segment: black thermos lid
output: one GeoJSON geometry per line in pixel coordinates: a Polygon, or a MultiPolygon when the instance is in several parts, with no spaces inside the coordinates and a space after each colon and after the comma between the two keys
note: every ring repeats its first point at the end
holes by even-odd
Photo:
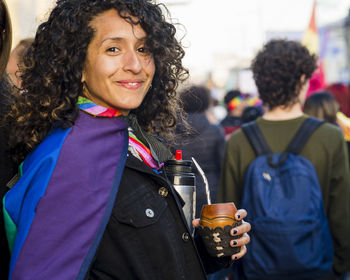
{"type": "Polygon", "coordinates": [[[195,176],[193,172],[192,171],[192,160],[172,159],[165,162],[165,168],[168,179],[175,185],[184,185],[195,186],[195,176]]]}

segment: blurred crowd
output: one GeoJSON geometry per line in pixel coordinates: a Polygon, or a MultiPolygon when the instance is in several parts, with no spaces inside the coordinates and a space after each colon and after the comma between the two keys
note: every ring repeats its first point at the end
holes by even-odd
{"type": "MultiPolygon", "coordinates": [[[[326,172],[326,177],[320,177],[324,195],[333,189],[338,189],[337,184],[342,181],[342,190],[337,195],[348,197],[349,192],[350,124],[350,94],[349,85],[337,83],[316,87],[308,84],[314,82],[310,77],[315,68],[300,68],[296,58],[295,67],[295,72],[300,71],[299,75],[309,75],[306,79],[302,81],[303,88],[296,102],[300,108],[300,115],[293,115],[293,110],[290,104],[293,93],[281,92],[273,94],[273,89],[268,93],[269,83],[273,84],[273,79],[278,79],[280,74],[286,80],[287,75],[281,70],[267,76],[263,71],[272,66],[267,64],[265,68],[260,71],[253,68],[257,84],[265,79],[266,84],[260,84],[264,100],[260,99],[260,93],[251,93],[241,92],[238,88],[229,90],[221,100],[216,100],[216,94],[210,95],[210,89],[202,85],[192,85],[179,93],[185,110],[188,114],[188,120],[193,133],[185,138],[181,137],[186,143],[182,142],[175,148],[183,150],[187,159],[194,157],[202,166],[208,177],[213,202],[233,201],[240,206],[246,169],[254,157],[242,141],[246,141],[242,136],[241,128],[246,124],[256,121],[264,133],[273,133],[275,140],[268,140],[270,144],[277,146],[286,142],[285,136],[295,129],[291,122],[300,122],[300,118],[313,117],[333,126],[332,130],[339,131],[346,146],[344,150],[340,147],[335,151],[336,143],[325,143],[318,147],[322,138],[330,140],[333,132],[325,130],[324,136],[317,136],[320,140],[310,140],[315,148],[302,153],[311,154],[306,157],[320,164],[315,164],[318,174],[326,172]],[[220,114],[215,115],[216,111],[213,107],[225,108],[226,113],[224,117],[220,114]],[[281,105],[282,111],[274,115],[270,115],[277,103],[281,105]],[[332,160],[334,155],[340,156],[342,163],[332,160]],[[325,152],[330,154],[314,159],[316,154],[320,155],[325,152]],[[201,125],[193,120],[201,116],[201,125]],[[191,110],[186,109],[191,102],[191,110]],[[208,101],[208,94],[212,101],[208,101]],[[226,141],[226,145],[220,144],[226,141]],[[337,171],[331,171],[334,167],[337,171]]],[[[205,199],[203,181],[200,174],[196,174],[197,184],[197,215],[199,217],[201,206],[207,203],[205,199]]],[[[209,279],[242,279],[231,268],[210,276],[209,279]]],[[[339,201],[345,211],[344,221],[349,227],[348,202],[343,204],[339,201]]],[[[279,65],[283,68],[288,59],[281,54],[279,65]]],[[[283,81],[276,85],[284,89],[292,84],[283,81]]],[[[311,61],[307,53],[299,54],[303,59],[311,61]]],[[[349,279],[349,274],[344,272],[341,279],[349,279]]],[[[275,47],[279,48],[284,42],[277,42],[275,47]]],[[[332,277],[324,279],[338,279],[336,276],[332,277]]],[[[259,63],[255,62],[256,67],[258,70],[259,63]]],[[[294,74],[288,74],[291,80],[294,74]]],[[[330,216],[330,207],[326,211],[330,216]]],[[[330,230],[335,233],[332,225],[330,230]]],[[[300,279],[295,275],[293,279],[300,279]]],[[[271,279],[267,277],[258,279],[271,279]]],[[[299,83],[296,79],[295,86],[299,83]]],[[[349,251],[345,254],[349,257],[349,251]]],[[[280,91],[275,88],[275,92],[280,91]]],[[[256,238],[254,233],[252,238],[256,238]]]]}

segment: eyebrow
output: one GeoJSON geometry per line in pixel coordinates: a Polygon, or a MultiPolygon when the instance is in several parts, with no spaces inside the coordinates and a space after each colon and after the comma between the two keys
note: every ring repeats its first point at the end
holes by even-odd
{"type": "MultiPolygon", "coordinates": [[[[120,42],[124,40],[125,40],[125,38],[119,37],[108,37],[102,40],[100,45],[102,45],[104,42],[109,41],[113,41],[120,42]]],[[[137,38],[137,42],[144,42],[146,41],[146,37],[141,37],[143,38],[137,38]]]]}

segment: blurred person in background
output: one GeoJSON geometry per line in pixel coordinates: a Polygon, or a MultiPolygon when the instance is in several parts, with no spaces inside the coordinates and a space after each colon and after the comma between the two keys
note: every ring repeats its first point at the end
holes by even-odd
{"type": "MultiPolygon", "coordinates": [[[[176,127],[176,144],[175,149],[182,150],[183,158],[190,161],[192,156],[199,164],[205,173],[209,184],[211,195],[211,200],[216,203],[218,185],[224,152],[225,140],[223,130],[221,126],[210,123],[206,115],[210,102],[210,92],[205,86],[191,86],[180,92],[180,99],[183,105],[183,109],[187,115],[186,119],[190,127],[189,132],[182,122],[176,127]]],[[[197,169],[193,167],[196,177],[196,216],[199,217],[203,204],[207,204],[205,188],[204,183],[197,169]]]]}
{"type": "Polygon", "coordinates": [[[328,86],[325,90],[334,96],[340,106],[340,110],[345,116],[350,117],[350,94],[349,87],[346,85],[342,83],[333,83],[328,86]]]}
{"type": "MultiPolygon", "coordinates": [[[[316,67],[316,59],[307,49],[297,42],[282,40],[272,40],[266,44],[253,61],[252,66],[253,76],[255,81],[266,112],[256,122],[273,154],[284,152],[296,133],[307,118],[302,109],[308,87],[308,81],[316,67]]],[[[331,234],[334,251],[333,262],[333,269],[327,279],[335,279],[350,268],[350,222],[350,179],[348,159],[346,151],[346,145],[340,130],[332,124],[323,123],[312,134],[301,151],[300,155],[307,159],[314,166],[321,188],[324,207],[331,234]]],[[[239,208],[241,205],[248,166],[255,160],[256,154],[244,132],[240,129],[231,136],[226,146],[225,156],[219,188],[218,202],[234,201],[239,208]]],[[[261,262],[266,260],[256,255],[255,262],[247,262],[246,266],[255,267],[257,263],[256,273],[261,273],[261,279],[269,279],[270,272],[268,264],[260,269],[261,262]]],[[[303,271],[298,275],[293,274],[293,267],[284,274],[286,279],[303,279],[303,271]]],[[[239,279],[246,279],[245,271],[236,269],[239,279]]],[[[281,252],[285,256],[294,256],[286,252],[281,252]]],[[[274,240],[274,235],[269,235],[269,241],[274,240]]],[[[283,263],[284,269],[288,269],[288,264],[283,263]]],[[[284,280],[283,276],[275,279],[284,280]]],[[[254,257],[253,251],[249,259],[254,257]]],[[[245,263],[244,259],[241,263],[245,263]]]]}
{"type": "Polygon", "coordinates": [[[14,90],[13,84],[11,82],[6,72],[6,68],[9,57],[11,46],[11,24],[9,14],[5,2],[1,0],[0,3],[0,10],[1,14],[0,21],[1,26],[0,49],[1,53],[0,68],[0,94],[1,98],[0,103],[0,116],[1,120],[0,125],[1,138],[0,153],[0,187],[5,186],[14,174],[14,170],[16,169],[13,164],[7,147],[8,137],[8,128],[5,122],[4,117],[6,114],[12,101],[12,93],[14,90]]]}
{"type": "Polygon", "coordinates": [[[13,83],[19,88],[21,87],[21,80],[19,70],[20,70],[23,63],[23,58],[27,50],[33,42],[35,38],[28,38],[21,40],[11,52],[9,60],[6,69],[13,83]]]}
{"type": "MultiPolygon", "coordinates": [[[[347,89],[345,89],[343,85],[339,84],[335,84],[330,86],[337,94],[338,98],[336,100],[336,97],[327,91],[316,92],[307,98],[304,105],[304,113],[317,118],[322,119],[330,123],[339,126],[343,130],[344,138],[347,144],[347,148],[349,163],[350,165],[350,119],[342,112],[340,111],[341,106],[344,109],[344,105],[340,106],[337,100],[342,100],[343,104],[347,104],[345,100],[346,100],[346,95],[347,89]]],[[[342,278],[344,280],[350,280],[350,271],[345,272],[342,278]]]]}
{"type": "Polygon", "coordinates": [[[243,111],[241,118],[241,122],[242,124],[250,122],[255,120],[259,117],[263,115],[263,107],[259,105],[255,106],[247,106],[243,111]]]}
{"type": "Polygon", "coordinates": [[[224,98],[224,103],[226,104],[227,112],[227,116],[219,123],[223,126],[225,133],[225,139],[227,140],[233,132],[240,128],[243,122],[247,122],[254,119],[263,114],[262,101],[258,97],[254,97],[248,94],[242,94],[237,90],[230,90],[224,98]]]}
{"type": "Polygon", "coordinates": [[[317,118],[322,119],[341,128],[347,145],[349,160],[350,162],[350,119],[344,114],[340,110],[341,107],[336,99],[332,94],[327,91],[320,91],[322,92],[317,92],[308,97],[304,105],[304,113],[317,118]]]}
{"type": "MultiPolygon", "coordinates": [[[[347,142],[349,153],[350,155],[350,93],[349,86],[339,82],[340,83],[335,83],[331,84],[326,88],[327,92],[328,92],[334,96],[338,103],[339,103],[340,107],[339,111],[337,113],[337,123],[342,129],[346,143],[347,142]]],[[[350,157],[349,160],[350,162],[350,157]]]]}
{"type": "Polygon", "coordinates": [[[332,124],[337,124],[337,114],[340,108],[339,104],[332,94],[326,91],[316,92],[306,99],[303,110],[307,115],[322,119],[332,124]]]}
{"type": "Polygon", "coordinates": [[[241,126],[241,116],[245,107],[247,106],[243,95],[239,90],[231,90],[226,93],[226,94],[224,98],[224,103],[226,107],[227,113],[226,117],[220,122],[221,126],[224,128],[225,134],[225,138],[228,139],[231,134],[241,126]]]}
{"type": "Polygon", "coordinates": [[[8,127],[4,120],[4,115],[6,115],[7,111],[10,107],[14,88],[10,81],[6,72],[5,71],[9,57],[11,48],[11,25],[10,16],[5,1],[0,0],[0,216],[0,279],[7,279],[10,255],[5,233],[4,226],[2,200],[3,196],[8,190],[6,185],[14,175],[16,172],[16,166],[11,159],[11,158],[8,148],[8,127]]]}

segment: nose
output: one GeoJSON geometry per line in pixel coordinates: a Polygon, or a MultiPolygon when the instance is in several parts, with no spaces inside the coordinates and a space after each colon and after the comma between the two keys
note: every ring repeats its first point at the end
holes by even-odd
{"type": "Polygon", "coordinates": [[[142,69],[142,63],[141,58],[136,51],[132,50],[131,50],[124,54],[124,56],[123,67],[125,71],[130,71],[134,73],[139,73],[142,69]]]}

